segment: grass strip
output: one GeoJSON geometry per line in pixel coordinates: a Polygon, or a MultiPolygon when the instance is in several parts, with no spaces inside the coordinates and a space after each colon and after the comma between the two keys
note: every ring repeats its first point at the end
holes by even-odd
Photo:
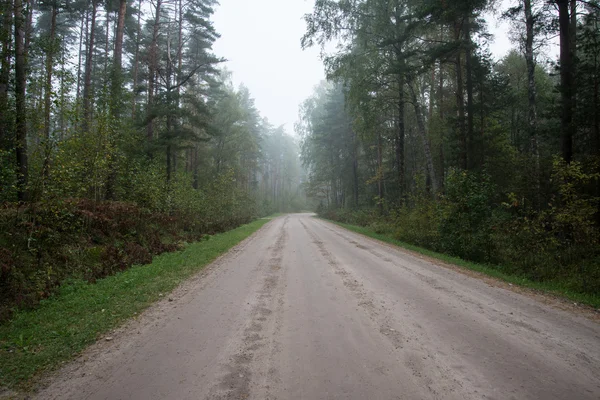
{"type": "Polygon", "coordinates": [[[207,240],[191,244],[181,251],[163,254],[154,258],[152,264],[134,267],[91,284],[81,281],[76,281],[62,287],[56,295],[43,301],[35,310],[19,310],[11,320],[0,327],[0,387],[26,389],[34,377],[45,371],[53,370],[62,363],[71,359],[107,332],[146,308],[195,273],[266,224],[271,219],[260,219],[230,231],[212,236],[207,240]]]}
{"type": "Polygon", "coordinates": [[[398,246],[416,253],[467,269],[472,270],[509,283],[549,294],[560,296],[581,304],[589,305],[597,309],[600,308],[600,294],[590,294],[577,292],[570,290],[567,283],[558,281],[541,282],[533,281],[524,277],[507,273],[501,270],[501,266],[488,265],[471,262],[463,259],[432,251],[421,247],[397,240],[386,234],[377,233],[366,227],[357,226],[322,218],[324,220],[335,224],[346,229],[377,240],[398,246]]]}

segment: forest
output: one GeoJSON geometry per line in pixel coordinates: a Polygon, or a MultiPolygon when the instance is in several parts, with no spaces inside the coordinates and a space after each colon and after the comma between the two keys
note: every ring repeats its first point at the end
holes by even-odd
{"type": "Polygon", "coordinates": [[[30,307],[53,295],[63,284],[78,280],[94,282],[135,265],[150,263],[153,257],[276,212],[296,212],[314,207],[321,217],[366,228],[416,246],[485,265],[536,282],[551,282],[571,293],[600,294],[600,4],[595,0],[315,0],[313,11],[305,16],[306,34],[290,46],[320,48],[327,77],[301,105],[293,137],[261,116],[247,87],[233,85],[232,74],[212,48],[219,35],[212,22],[217,0],[1,0],[0,50],[0,321],[8,319],[18,309],[30,307]],[[499,59],[494,57],[489,15],[495,15],[510,23],[513,50],[499,59]]]}
{"type": "Polygon", "coordinates": [[[318,213],[325,218],[365,227],[409,244],[483,264],[535,282],[553,283],[567,293],[600,294],[600,5],[595,0],[512,0],[503,2],[487,0],[316,0],[313,12],[305,17],[307,28],[302,40],[302,47],[320,47],[328,78],[302,106],[296,129],[301,138],[301,157],[309,175],[305,190],[319,203],[318,213]],[[494,13],[509,22],[514,49],[500,59],[493,58],[489,24],[485,18],[494,13]]]}
{"type": "Polygon", "coordinates": [[[223,66],[223,59],[213,53],[212,46],[219,36],[211,21],[217,2],[213,0],[0,0],[0,321],[10,317],[16,309],[32,306],[56,292],[62,283],[80,279],[91,282],[138,264],[149,263],[156,254],[177,249],[186,244],[278,211],[299,211],[306,200],[299,186],[303,178],[296,139],[261,116],[247,87],[234,87],[230,73],[223,66]]]}

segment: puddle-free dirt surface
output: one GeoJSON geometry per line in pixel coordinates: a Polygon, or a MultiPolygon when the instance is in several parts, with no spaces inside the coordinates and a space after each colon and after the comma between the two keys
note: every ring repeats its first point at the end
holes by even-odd
{"type": "Polygon", "coordinates": [[[111,340],[99,342],[53,377],[50,385],[36,395],[41,399],[461,399],[600,399],[600,324],[581,315],[556,308],[530,297],[455,271],[304,214],[294,214],[275,219],[163,301],[111,335],[111,340]]]}

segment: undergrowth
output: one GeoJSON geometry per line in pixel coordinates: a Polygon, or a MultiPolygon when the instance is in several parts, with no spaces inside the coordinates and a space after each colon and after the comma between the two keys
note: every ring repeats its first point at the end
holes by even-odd
{"type": "Polygon", "coordinates": [[[208,235],[227,230],[248,222],[253,218],[252,211],[245,213],[240,212],[203,214],[180,211],[167,213],[138,206],[134,203],[116,202],[100,202],[73,199],[68,201],[33,203],[23,206],[5,203],[0,208],[0,323],[9,318],[16,309],[36,307],[40,300],[50,297],[66,280],[81,280],[92,282],[126,269],[135,264],[148,264],[155,255],[180,249],[183,243],[199,240],[208,235]]]}

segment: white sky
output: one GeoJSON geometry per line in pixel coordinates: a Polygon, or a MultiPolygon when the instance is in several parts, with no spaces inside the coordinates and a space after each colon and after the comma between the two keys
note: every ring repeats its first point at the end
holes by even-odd
{"type": "MultiPolygon", "coordinates": [[[[285,125],[287,132],[293,134],[293,124],[298,118],[298,106],[312,94],[314,86],[324,79],[324,70],[320,60],[318,47],[303,51],[300,46],[300,39],[306,30],[302,16],[312,10],[313,0],[220,0],[221,5],[217,7],[213,20],[216,29],[222,37],[214,44],[215,55],[228,59],[226,66],[233,74],[233,81],[236,86],[242,83],[248,87],[262,116],[267,117],[273,125],[285,125]]],[[[500,59],[511,47],[507,23],[498,25],[494,19],[488,19],[488,28],[495,36],[495,42],[490,47],[495,57],[500,59]]]]}

